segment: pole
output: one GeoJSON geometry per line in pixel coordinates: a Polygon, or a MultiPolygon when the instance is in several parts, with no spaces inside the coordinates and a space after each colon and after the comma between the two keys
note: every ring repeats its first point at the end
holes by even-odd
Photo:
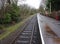
{"type": "Polygon", "coordinates": [[[51,13],[51,1],[50,3],[50,15],[51,13]]]}

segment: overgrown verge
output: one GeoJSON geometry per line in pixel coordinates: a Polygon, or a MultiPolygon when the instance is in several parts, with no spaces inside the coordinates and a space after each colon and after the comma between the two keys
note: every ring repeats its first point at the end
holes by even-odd
{"type": "Polygon", "coordinates": [[[24,25],[25,22],[30,18],[34,16],[35,15],[32,15],[26,19],[24,19],[20,22],[15,24],[15,25],[10,26],[6,28],[4,28],[6,31],[4,33],[0,34],[0,40],[1,40],[9,36],[9,34],[11,34],[17,30],[20,26],[24,25]]]}
{"type": "Polygon", "coordinates": [[[3,14],[1,14],[0,21],[0,34],[1,34],[7,30],[5,28],[9,26],[13,25],[19,21],[20,21],[20,14],[19,9],[20,9],[16,4],[12,4],[7,6],[4,8],[3,14]]]}
{"type": "Polygon", "coordinates": [[[10,34],[11,33],[18,29],[18,26],[19,28],[21,24],[23,24],[22,20],[23,20],[30,16],[31,15],[32,15],[37,12],[36,10],[25,5],[19,6],[17,6],[17,5],[13,3],[14,4],[11,4],[7,5],[4,9],[0,9],[2,10],[0,17],[0,39],[4,38],[10,34]]]}

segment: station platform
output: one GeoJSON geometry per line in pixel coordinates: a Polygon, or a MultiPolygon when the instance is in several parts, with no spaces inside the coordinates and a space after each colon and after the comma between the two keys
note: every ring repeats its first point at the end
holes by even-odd
{"type": "Polygon", "coordinates": [[[41,15],[38,13],[37,16],[38,23],[40,32],[42,43],[43,44],[60,44],[60,21],[57,21],[54,19],[41,15]]]}

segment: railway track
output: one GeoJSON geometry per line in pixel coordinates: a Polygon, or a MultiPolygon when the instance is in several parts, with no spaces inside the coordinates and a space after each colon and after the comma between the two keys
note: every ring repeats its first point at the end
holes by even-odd
{"type": "Polygon", "coordinates": [[[20,35],[16,38],[12,44],[42,44],[41,41],[41,40],[38,27],[37,23],[37,19],[35,15],[30,22],[29,22],[27,26],[25,26],[24,30],[20,33],[22,34],[18,34],[20,35]]]}

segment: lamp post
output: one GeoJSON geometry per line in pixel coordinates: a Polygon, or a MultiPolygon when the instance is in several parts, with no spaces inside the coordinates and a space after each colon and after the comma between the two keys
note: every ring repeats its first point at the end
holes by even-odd
{"type": "Polygon", "coordinates": [[[50,3],[50,15],[51,13],[51,1],[50,3]]]}

